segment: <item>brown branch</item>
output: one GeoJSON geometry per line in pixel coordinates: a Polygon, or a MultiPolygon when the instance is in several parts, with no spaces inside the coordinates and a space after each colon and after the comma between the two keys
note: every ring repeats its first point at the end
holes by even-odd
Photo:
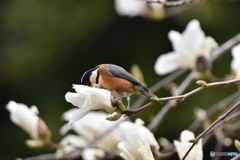
{"type": "Polygon", "coordinates": [[[210,62],[213,62],[214,61],[223,54],[230,50],[231,48],[239,43],[240,43],[240,33],[236,35],[224,43],[216,49],[213,51],[212,56],[210,62]]]}
{"type": "Polygon", "coordinates": [[[229,110],[221,116],[215,121],[205,130],[198,136],[197,137],[195,140],[195,144],[194,142],[192,145],[186,153],[182,159],[183,160],[185,159],[195,145],[198,141],[200,139],[206,135],[214,126],[220,122],[225,120],[225,118],[229,115],[236,109],[240,106],[240,102],[239,102],[236,104],[229,110]]]}
{"type": "Polygon", "coordinates": [[[146,0],[147,5],[148,4],[155,3],[159,3],[165,6],[170,7],[175,7],[190,3],[196,0],[186,0],[172,1],[157,0],[146,0]]]}
{"type": "Polygon", "coordinates": [[[154,104],[164,101],[175,100],[183,100],[192,95],[206,88],[216,86],[224,86],[229,85],[231,84],[240,82],[240,79],[233,79],[235,80],[231,80],[220,82],[208,83],[208,84],[206,83],[205,85],[195,89],[185,94],[177,96],[167,97],[163,98],[159,98],[159,101],[154,101],[147,104],[139,108],[132,110],[127,110],[125,114],[129,115],[138,113],[139,112],[142,110],[147,108],[153,105],[154,104]]]}
{"type": "MultiPolygon", "coordinates": [[[[237,92],[223,99],[209,107],[206,111],[207,115],[206,117],[209,117],[213,115],[211,114],[213,114],[218,110],[220,110],[233,103],[231,102],[234,102],[235,103],[240,100],[240,98],[238,100],[238,96],[239,98],[240,96],[240,92],[238,90],[237,92]],[[236,102],[233,101],[237,100],[236,102]]],[[[188,127],[188,130],[193,131],[193,132],[201,125],[204,120],[201,121],[197,119],[188,127]]]]}
{"type": "MultiPolygon", "coordinates": [[[[151,87],[148,89],[153,93],[154,93],[161,89],[161,88],[165,86],[174,80],[185,72],[186,72],[187,69],[180,69],[178,70],[173,73],[162,79],[151,87]]],[[[133,109],[137,108],[143,104],[147,99],[146,97],[142,96],[130,107],[133,109]]]]}
{"type": "MultiPolygon", "coordinates": [[[[223,54],[230,50],[233,46],[240,42],[240,33],[238,34],[224,43],[213,51],[212,58],[211,56],[210,62],[213,62],[219,57],[223,54]]],[[[173,104],[170,102],[168,102],[158,113],[148,126],[148,128],[152,131],[156,130],[157,127],[161,122],[165,116],[172,107],[173,104]]],[[[182,94],[182,93],[186,88],[186,83],[183,82],[179,87],[178,91],[178,95],[182,94]]],[[[184,81],[187,80],[189,81],[190,80],[186,78],[184,81]]],[[[194,71],[192,71],[192,74],[194,74],[194,71]]],[[[176,92],[175,95],[177,95],[176,92]]]]}
{"type": "MultiPolygon", "coordinates": [[[[205,145],[209,138],[214,132],[216,129],[221,127],[223,127],[221,126],[226,127],[222,125],[226,125],[225,122],[229,122],[231,120],[239,116],[240,116],[240,111],[239,111],[237,112],[236,112],[232,114],[225,118],[225,120],[220,122],[216,125],[210,130],[209,131],[204,137],[203,142],[203,146],[205,145]]],[[[177,151],[174,149],[166,153],[161,154],[164,155],[160,158],[165,159],[170,157],[177,151]]]]}

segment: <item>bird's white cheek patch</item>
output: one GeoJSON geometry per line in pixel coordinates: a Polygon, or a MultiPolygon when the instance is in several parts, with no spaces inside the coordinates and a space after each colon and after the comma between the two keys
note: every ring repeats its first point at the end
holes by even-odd
{"type": "Polygon", "coordinates": [[[95,84],[96,84],[97,80],[98,76],[97,78],[98,73],[98,69],[93,71],[91,76],[90,77],[90,81],[92,85],[95,84]]]}

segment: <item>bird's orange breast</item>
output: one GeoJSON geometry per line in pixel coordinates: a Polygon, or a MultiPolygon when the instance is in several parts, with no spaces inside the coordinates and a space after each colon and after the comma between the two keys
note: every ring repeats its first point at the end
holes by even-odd
{"type": "Polygon", "coordinates": [[[101,67],[99,68],[100,78],[99,85],[104,88],[111,91],[114,90],[115,90],[121,95],[122,92],[129,92],[129,94],[133,94],[135,92],[134,87],[134,86],[130,81],[120,78],[116,77],[109,73],[107,68],[103,67],[101,67]]]}

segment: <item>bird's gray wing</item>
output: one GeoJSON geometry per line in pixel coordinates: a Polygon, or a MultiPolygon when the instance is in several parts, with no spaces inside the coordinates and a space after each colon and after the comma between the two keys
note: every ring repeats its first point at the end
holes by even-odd
{"type": "Polygon", "coordinates": [[[116,65],[110,64],[106,64],[104,67],[108,68],[109,74],[110,72],[113,76],[127,80],[133,83],[133,84],[143,86],[136,78],[124,69],[121,67],[116,65]]]}
{"type": "Polygon", "coordinates": [[[108,68],[109,73],[116,77],[124,79],[129,81],[133,83],[133,84],[142,88],[140,91],[142,94],[148,97],[157,97],[157,96],[150,92],[149,89],[148,89],[144,86],[132,75],[124,69],[122,67],[112,64],[106,64],[105,67],[108,68]]]}

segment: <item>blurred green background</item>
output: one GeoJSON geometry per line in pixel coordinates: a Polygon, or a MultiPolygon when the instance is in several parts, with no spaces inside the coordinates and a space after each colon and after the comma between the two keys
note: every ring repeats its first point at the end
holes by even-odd
{"type": "MultiPolygon", "coordinates": [[[[240,32],[240,1],[209,1],[196,2],[183,13],[161,21],[153,21],[139,17],[131,18],[118,16],[114,9],[114,1],[84,0],[69,1],[63,0],[53,1],[41,0],[7,0],[2,0],[0,4],[0,71],[1,113],[0,159],[14,159],[18,157],[28,157],[51,152],[46,149],[30,149],[25,145],[25,141],[29,136],[10,121],[9,113],[4,106],[11,100],[23,103],[29,106],[34,105],[38,106],[40,113],[40,117],[44,119],[53,133],[53,142],[60,142],[59,128],[64,124],[60,117],[63,112],[73,107],[70,103],[66,102],[64,97],[67,91],[71,91],[72,84],[79,84],[82,74],[88,69],[102,63],[111,63],[119,65],[129,71],[132,64],[138,64],[141,68],[148,86],[152,85],[165,76],[157,76],[153,69],[156,60],[159,55],[173,50],[167,35],[170,30],[183,31],[190,20],[199,19],[202,28],[206,34],[212,37],[221,44],[240,32]]],[[[193,110],[196,106],[206,108],[235,91],[237,87],[233,85],[222,88],[210,88],[190,97],[169,113],[157,131],[156,137],[164,136],[171,141],[178,138],[181,131],[188,127],[194,119],[193,110]]],[[[213,71],[216,76],[223,76],[229,73],[230,69],[231,55],[227,54],[214,63],[213,71]]],[[[152,115],[156,113],[162,105],[155,105],[132,118],[143,118],[148,123],[152,115]]],[[[204,150],[208,157],[216,142],[214,138],[204,150]]],[[[169,91],[164,90],[156,94],[161,97],[170,96],[169,91]]],[[[198,86],[193,83],[188,91],[198,86]]],[[[175,82],[179,83],[185,77],[183,76],[175,82]]],[[[133,96],[131,103],[139,97],[133,96]]],[[[236,151],[232,144],[230,151],[236,151]]]]}

